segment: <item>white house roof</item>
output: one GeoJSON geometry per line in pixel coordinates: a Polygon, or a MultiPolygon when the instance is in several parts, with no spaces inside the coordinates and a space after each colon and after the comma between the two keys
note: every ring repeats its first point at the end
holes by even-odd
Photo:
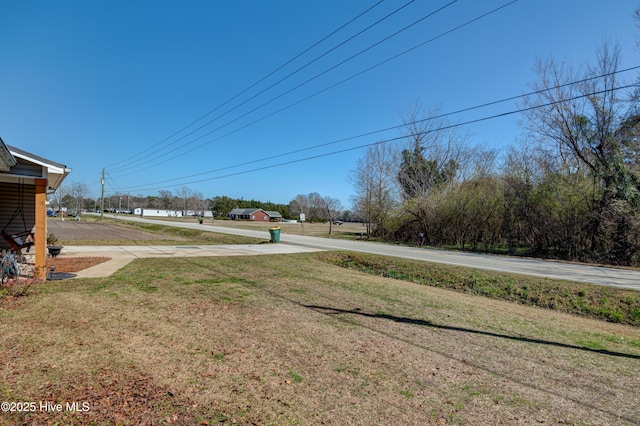
{"type": "Polygon", "coordinates": [[[282,216],[279,212],[275,211],[267,211],[260,208],[245,208],[247,209],[239,208],[235,208],[228,213],[228,215],[238,215],[236,216],[250,215],[255,212],[259,211],[263,211],[264,212],[269,216],[273,218],[283,217],[282,216]]]}
{"type": "Polygon", "coordinates": [[[244,208],[246,209],[240,208],[234,208],[227,214],[230,215],[249,215],[257,211],[262,211],[262,209],[258,208],[244,208]]]}
{"type": "Polygon", "coordinates": [[[52,191],[57,190],[71,170],[66,166],[33,154],[12,146],[6,145],[0,137],[0,169],[6,180],[12,177],[19,178],[46,178],[48,181],[48,189],[52,191]],[[20,163],[33,167],[20,168],[20,163]]]}

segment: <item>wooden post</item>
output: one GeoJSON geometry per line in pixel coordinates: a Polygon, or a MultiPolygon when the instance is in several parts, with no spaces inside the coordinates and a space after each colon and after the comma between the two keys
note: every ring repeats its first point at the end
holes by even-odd
{"type": "Polygon", "coordinates": [[[46,193],[48,180],[44,179],[35,179],[35,236],[34,240],[35,258],[35,278],[40,279],[45,279],[46,277],[46,220],[46,193]]]}

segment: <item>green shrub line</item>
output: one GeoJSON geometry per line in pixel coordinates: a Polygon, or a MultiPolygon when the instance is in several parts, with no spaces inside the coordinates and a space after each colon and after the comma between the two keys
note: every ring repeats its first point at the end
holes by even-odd
{"type": "Polygon", "coordinates": [[[604,286],[509,274],[410,260],[361,253],[343,252],[325,252],[319,255],[324,262],[370,274],[422,284],[524,305],[539,307],[599,320],[636,326],[640,326],[640,292],[604,286]]]}

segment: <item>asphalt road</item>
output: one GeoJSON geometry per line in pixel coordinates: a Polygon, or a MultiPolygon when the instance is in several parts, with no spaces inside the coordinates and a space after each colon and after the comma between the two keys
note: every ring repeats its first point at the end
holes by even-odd
{"type": "MultiPolygon", "coordinates": [[[[317,249],[332,250],[348,250],[446,264],[482,269],[543,277],[640,290],[640,271],[560,262],[490,255],[435,250],[413,247],[407,247],[360,241],[354,241],[285,234],[287,228],[283,228],[280,238],[281,244],[293,244],[317,249]]],[[[270,235],[268,231],[259,231],[224,227],[207,224],[180,223],[155,219],[148,219],[131,216],[127,216],[127,220],[181,227],[230,234],[269,239],[270,235]]]]}

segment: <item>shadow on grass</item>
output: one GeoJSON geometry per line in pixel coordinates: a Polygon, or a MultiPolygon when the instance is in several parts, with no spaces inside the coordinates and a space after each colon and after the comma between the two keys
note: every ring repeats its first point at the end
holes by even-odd
{"type": "Polygon", "coordinates": [[[634,359],[640,359],[639,355],[630,354],[580,346],[532,338],[513,336],[485,331],[471,329],[460,327],[437,324],[430,321],[396,316],[386,314],[374,313],[367,313],[357,309],[353,310],[348,310],[315,305],[309,305],[301,304],[301,306],[311,309],[321,313],[330,315],[339,314],[344,314],[357,315],[372,318],[387,319],[395,322],[435,328],[468,333],[489,336],[530,343],[546,345],[595,353],[604,355],[634,359]]]}

